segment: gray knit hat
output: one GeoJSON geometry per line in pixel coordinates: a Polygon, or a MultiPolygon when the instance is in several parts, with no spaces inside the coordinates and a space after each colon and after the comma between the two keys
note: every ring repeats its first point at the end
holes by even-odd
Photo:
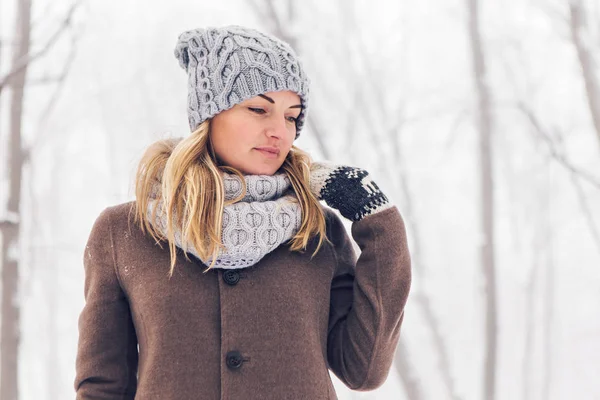
{"type": "Polygon", "coordinates": [[[234,25],[218,28],[209,27],[187,31],[179,36],[174,53],[180,65],[188,74],[188,118],[191,131],[195,130],[202,122],[248,99],[267,92],[289,90],[298,94],[303,107],[297,121],[297,138],[304,123],[307,107],[310,82],[303,69],[300,61],[291,47],[279,39],[253,29],[234,25]]]}

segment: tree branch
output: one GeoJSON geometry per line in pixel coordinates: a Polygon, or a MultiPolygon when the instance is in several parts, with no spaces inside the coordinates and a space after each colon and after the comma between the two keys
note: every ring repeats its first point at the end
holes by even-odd
{"type": "Polygon", "coordinates": [[[585,193],[584,193],[580,183],[577,178],[578,176],[575,172],[571,171],[570,177],[572,182],[576,189],[577,194],[581,209],[586,218],[584,218],[587,223],[591,233],[593,239],[600,254],[600,234],[598,229],[594,223],[594,220],[592,212],[586,199],[585,193]]]}
{"type": "Polygon", "coordinates": [[[534,129],[535,131],[547,146],[551,157],[568,170],[580,177],[596,188],[600,189],[600,180],[599,180],[587,172],[576,167],[569,161],[565,155],[560,153],[552,139],[548,135],[536,116],[525,104],[519,103],[517,107],[527,118],[530,124],[534,129]]]}
{"type": "Polygon", "coordinates": [[[26,155],[26,161],[29,161],[29,157],[36,147],[39,147],[44,141],[45,136],[41,136],[46,131],[43,127],[48,119],[63,89],[67,79],[68,74],[75,58],[76,52],[76,42],[78,38],[77,35],[72,35],[71,40],[72,46],[59,77],[56,82],[58,83],[53,93],[42,112],[38,121],[38,127],[37,132],[39,132],[38,136],[33,143],[26,155]]]}
{"type": "Polygon", "coordinates": [[[72,5],[57,30],[49,39],[42,49],[34,53],[29,53],[18,60],[13,67],[7,74],[0,78],[0,95],[4,88],[8,83],[12,77],[19,73],[34,61],[38,59],[47,53],[57,41],[65,30],[70,26],[72,17],[77,8],[80,4],[82,0],[76,0],[72,5]]]}

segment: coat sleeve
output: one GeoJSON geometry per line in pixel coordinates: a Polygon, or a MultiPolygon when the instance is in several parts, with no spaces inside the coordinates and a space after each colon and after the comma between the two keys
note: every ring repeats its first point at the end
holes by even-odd
{"type": "Polygon", "coordinates": [[[411,264],[404,223],[397,207],[393,206],[352,224],[351,234],[362,251],[357,261],[350,239],[338,216],[331,212],[329,229],[337,264],[331,287],[327,350],[328,366],[345,385],[354,390],[366,391],[375,389],[383,384],[389,373],[399,339],[404,310],[411,284],[411,264]]]}
{"type": "Polygon", "coordinates": [[[120,285],[114,260],[113,243],[109,213],[109,209],[105,209],[95,221],[86,246],[84,257],[85,281],[84,286],[85,304],[79,318],[79,336],[76,363],[75,388],[78,400],[91,399],[97,400],[106,399],[115,400],[134,399],[136,390],[138,357],[137,340],[130,312],[128,301],[120,285]]]}

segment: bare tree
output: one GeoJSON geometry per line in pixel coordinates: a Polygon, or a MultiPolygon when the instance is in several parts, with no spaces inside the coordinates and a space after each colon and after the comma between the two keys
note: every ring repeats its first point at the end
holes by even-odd
{"type": "Polygon", "coordinates": [[[589,172],[574,165],[574,164],[568,157],[548,132],[549,130],[553,130],[556,136],[560,136],[559,129],[557,128],[549,129],[543,126],[537,115],[532,111],[531,107],[523,102],[519,102],[517,107],[525,116],[528,122],[531,126],[535,135],[545,144],[551,157],[558,163],[572,174],[585,181],[600,190],[600,179],[589,172]]]}
{"type": "Polygon", "coordinates": [[[7,208],[8,218],[0,224],[2,231],[2,320],[0,350],[1,354],[0,371],[0,398],[7,400],[18,400],[18,353],[20,338],[20,316],[18,283],[19,279],[19,239],[21,224],[20,212],[21,196],[21,181],[23,166],[23,158],[21,129],[24,99],[24,91],[27,69],[27,65],[19,67],[29,53],[31,16],[31,0],[19,0],[17,8],[17,22],[15,26],[15,36],[18,42],[12,60],[12,71],[19,71],[11,74],[8,81],[11,88],[10,109],[10,122],[8,163],[9,179],[9,194],[7,208]]]}
{"type": "Polygon", "coordinates": [[[32,153],[38,148],[43,146],[48,138],[47,132],[44,128],[56,105],[65,85],[75,58],[77,47],[76,45],[79,38],[79,33],[73,31],[70,38],[71,44],[70,51],[60,72],[58,75],[37,80],[33,79],[28,79],[28,85],[37,83],[50,84],[56,84],[53,92],[45,106],[42,110],[37,124],[38,128],[36,130],[37,134],[34,143],[26,150],[26,161],[29,161],[32,153]]]}
{"type": "Polygon", "coordinates": [[[589,47],[592,42],[590,38],[586,40],[586,24],[584,7],[581,0],[569,0],[569,23],[571,35],[571,39],[576,50],[582,73],[588,105],[596,135],[600,145],[600,87],[596,73],[596,67],[593,56],[589,47]]]}
{"type": "Polygon", "coordinates": [[[545,165],[547,175],[541,187],[536,215],[538,221],[535,230],[535,240],[533,246],[534,256],[533,265],[526,289],[526,330],[525,353],[523,357],[523,381],[522,396],[525,400],[530,398],[531,391],[529,377],[531,366],[531,361],[533,326],[533,308],[534,296],[536,292],[541,292],[543,297],[542,324],[543,340],[542,363],[541,398],[549,398],[552,381],[553,361],[552,352],[554,314],[556,266],[552,252],[554,239],[554,229],[549,223],[553,214],[552,205],[550,201],[553,197],[552,193],[550,172],[551,161],[569,173],[569,177],[577,195],[583,215],[597,249],[600,253],[600,233],[594,222],[591,208],[582,187],[582,182],[586,182],[596,188],[600,188],[600,182],[588,172],[574,166],[565,153],[563,139],[565,135],[558,127],[544,125],[529,105],[520,100],[518,108],[525,117],[531,129],[532,138],[545,149],[547,161],[545,165]]]}
{"type": "Polygon", "coordinates": [[[520,102],[518,108],[525,116],[532,129],[532,133],[535,139],[546,146],[550,158],[555,161],[563,168],[568,171],[573,185],[580,201],[581,209],[589,228],[590,232],[598,250],[600,253],[600,230],[596,227],[591,209],[581,186],[581,181],[586,182],[596,188],[600,189],[600,180],[588,172],[575,166],[569,159],[565,153],[562,143],[564,133],[557,127],[545,127],[537,116],[527,104],[520,102]],[[553,131],[552,135],[548,132],[553,131]]]}
{"type": "MultiPolygon", "coordinates": [[[[9,126],[7,164],[9,187],[7,206],[4,216],[0,221],[0,229],[2,240],[2,256],[0,265],[2,269],[2,303],[0,353],[0,399],[17,400],[19,395],[18,390],[18,358],[21,335],[20,330],[20,295],[19,278],[21,265],[23,261],[20,239],[23,228],[22,207],[21,203],[22,193],[23,170],[29,161],[30,150],[24,146],[22,136],[23,110],[25,102],[25,88],[28,81],[27,77],[29,65],[48,52],[70,25],[71,17],[80,1],[73,4],[60,26],[39,51],[31,52],[31,31],[32,27],[31,16],[32,0],[18,0],[16,10],[15,39],[16,46],[12,56],[11,65],[8,73],[0,77],[0,97],[5,86],[10,88],[9,109],[9,126]]],[[[62,75],[58,78],[59,86],[44,112],[44,116],[48,115],[69,69],[65,67],[62,75]]],[[[72,61],[72,53],[67,65],[72,61]]]]}
{"type": "MultiPolygon", "coordinates": [[[[439,359],[439,369],[442,379],[447,391],[447,398],[457,400],[461,398],[457,393],[452,375],[446,342],[440,328],[440,323],[434,311],[431,300],[424,288],[426,284],[426,266],[423,262],[421,236],[419,228],[415,221],[415,203],[411,194],[410,184],[406,166],[404,162],[405,158],[401,150],[400,137],[401,122],[390,133],[390,141],[393,146],[393,156],[398,164],[397,171],[401,188],[396,191],[402,195],[407,224],[412,236],[411,258],[413,262],[413,268],[421,283],[420,288],[412,294],[412,298],[415,302],[433,336],[433,345],[439,359]]],[[[421,398],[423,390],[414,382],[413,373],[405,367],[406,362],[400,362],[400,352],[407,354],[408,350],[402,345],[397,349],[396,364],[397,370],[408,392],[409,399],[416,400],[421,398]]]]}
{"type": "MultiPolygon", "coordinates": [[[[72,17],[77,8],[81,4],[81,0],[76,0],[70,8],[62,22],[54,33],[42,47],[42,48],[34,52],[30,52],[28,47],[28,52],[18,58],[13,60],[10,71],[3,76],[0,76],[0,96],[4,88],[9,85],[12,79],[27,69],[30,64],[44,56],[56,43],[65,31],[71,24],[72,17]]],[[[20,5],[21,0],[18,0],[20,5]]]]}
{"type": "Polygon", "coordinates": [[[408,347],[406,344],[406,340],[401,336],[399,344],[394,359],[394,364],[397,371],[402,382],[407,398],[411,400],[418,400],[425,399],[422,386],[417,375],[416,375],[415,370],[409,361],[409,352],[408,347]]]}
{"type": "MultiPolygon", "coordinates": [[[[56,250],[53,245],[52,248],[45,247],[41,249],[41,254],[45,254],[44,262],[46,266],[40,275],[44,276],[45,288],[45,304],[47,311],[47,325],[45,335],[47,346],[46,354],[47,376],[47,394],[49,400],[57,400],[62,397],[60,395],[60,384],[62,376],[62,372],[59,368],[53,367],[59,364],[60,360],[60,329],[57,319],[57,313],[59,309],[58,300],[60,297],[60,268],[58,268],[59,260],[56,250]]],[[[60,173],[62,160],[56,158],[51,167],[51,188],[47,196],[43,196],[45,205],[39,204],[38,210],[45,206],[51,216],[52,226],[60,226],[60,214],[59,210],[61,187],[64,183],[60,173]]]]}
{"type": "MultiPolygon", "coordinates": [[[[389,180],[395,184],[394,191],[402,200],[408,227],[412,235],[411,259],[413,260],[413,269],[420,279],[420,288],[415,288],[412,297],[416,304],[433,336],[433,345],[439,360],[439,371],[450,399],[459,399],[452,376],[446,343],[431,301],[425,289],[426,283],[426,267],[421,260],[422,249],[419,226],[414,222],[415,212],[414,201],[411,195],[409,179],[400,141],[402,129],[405,122],[402,98],[398,98],[394,111],[390,113],[384,103],[385,93],[388,88],[385,83],[377,79],[378,74],[373,63],[367,55],[369,54],[361,35],[355,32],[353,39],[344,41],[356,43],[357,49],[357,57],[367,74],[351,77],[349,81],[358,81],[367,80],[366,84],[357,86],[353,109],[358,107],[361,103],[375,103],[376,107],[369,108],[363,115],[368,119],[366,126],[373,126],[375,131],[380,130],[385,132],[381,139],[374,142],[382,144],[386,143],[391,145],[391,153],[389,157],[385,157],[381,146],[378,150],[381,168],[390,173],[389,180]],[[378,120],[381,128],[376,126],[378,120]]],[[[409,350],[402,337],[395,359],[396,370],[406,389],[408,398],[414,400],[422,398],[424,391],[409,364],[408,360],[402,360],[401,357],[408,357],[409,350]]],[[[351,36],[350,27],[356,27],[360,25],[353,7],[349,7],[347,2],[341,0],[339,6],[346,30],[344,34],[346,38],[351,36]]],[[[347,48],[348,53],[352,50],[347,48]]]]}
{"type": "MultiPolygon", "coordinates": [[[[532,399],[532,379],[531,372],[540,369],[534,366],[533,356],[535,352],[535,305],[540,289],[540,283],[544,278],[543,273],[544,263],[552,257],[546,257],[550,250],[548,239],[552,233],[552,226],[548,223],[550,219],[550,180],[548,175],[551,165],[551,158],[546,156],[545,161],[540,168],[545,170],[546,179],[542,179],[542,182],[530,182],[535,187],[536,199],[536,208],[530,211],[534,223],[531,246],[532,252],[531,267],[528,273],[526,284],[524,288],[525,296],[525,333],[524,348],[522,358],[522,368],[521,391],[523,400],[532,399]]],[[[540,367],[545,371],[550,370],[551,355],[543,355],[548,358],[540,367]]],[[[547,270],[545,276],[547,283],[553,271],[547,270]]],[[[549,382],[543,382],[542,387],[547,387],[549,382]]],[[[547,305],[544,301],[546,307],[552,304],[551,298],[547,305]]],[[[545,337],[549,332],[544,329],[545,337]]],[[[545,399],[550,397],[546,396],[541,397],[545,399]]]]}
{"type": "MultiPolygon", "coordinates": [[[[565,170],[568,174],[578,198],[583,216],[598,251],[600,251],[600,232],[594,221],[592,209],[582,187],[584,181],[596,189],[600,189],[600,178],[571,161],[563,141],[568,136],[558,124],[552,122],[552,118],[535,112],[535,107],[529,101],[536,89],[535,85],[529,84],[535,79],[524,79],[527,84],[524,89],[516,78],[515,71],[519,71],[520,78],[528,68],[529,58],[516,42],[514,47],[519,53],[520,64],[518,68],[511,67],[506,60],[506,71],[516,94],[516,110],[524,117],[527,130],[536,146],[536,151],[541,152],[545,162],[542,167],[546,177],[540,180],[536,195],[537,201],[534,209],[529,211],[535,218],[534,237],[532,245],[533,258],[525,289],[525,329],[524,352],[522,358],[522,379],[521,398],[530,399],[533,392],[531,371],[541,370],[540,388],[541,398],[549,398],[553,381],[553,345],[555,292],[556,266],[552,253],[555,230],[550,222],[554,214],[551,200],[556,192],[552,187],[550,172],[553,164],[565,170]],[[535,312],[535,303],[541,297],[541,315],[542,322],[541,337],[541,366],[535,366],[533,358],[534,350],[535,312]]],[[[585,28],[588,26],[583,19],[583,4],[579,1],[573,1],[570,6],[570,18],[565,18],[558,8],[544,7],[544,11],[552,18],[565,19],[570,32],[570,36],[578,55],[582,69],[590,109],[598,102],[593,100],[597,91],[596,76],[588,67],[593,64],[592,56],[589,51],[592,41],[585,40],[585,28]]]]}
{"type": "Polygon", "coordinates": [[[543,368],[542,383],[542,399],[550,399],[550,390],[552,382],[553,360],[553,333],[555,330],[553,325],[554,319],[555,283],[555,278],[556,274],[553,253],[554,245],[553,240],[554,230],[550,223],[553,213],[551,199],[552,199],[551,180],[549,163],[546,163],[546,175],[543,184],[543,189],[541,194],[540,213],[541,228],[538,233],[540,242],[540,246],[543,250],[543,264],[545,272],[543,299],[544,308],[542,329],[544,333],[544,339],[543,358],[542,362],[543,368]]]}
{"type": "MultiPolygon", "coordinates": [[[[529,273],[526,285],[524,289],[526,298],[525,303],[525,340],[522,361],[522,386],[521,391],[523,400],[527,400],[531,398],[531,378],[533,351],[533,340],[535,324],[534,323],[534,312],[535,296],[537,289],[537,283],[539,279],[540,261],[540,254],[542,250],[537,241],[533,245],[533,255],[532,266],[529,273]]],[[[536,233],[536,239],[538,237],[536,233]]]]}
{"type": "Polygon", "coordinates": [[[485,284],[484,290],[485,302],[485,338],[483,380],[483,389],[482,398],[488,400],[495,400],[497,345],[497,308],[496,277],[494,255],[494,230],[493,167],[491,146],[493,123],[491,104],[491,97],[486,68],[485,56],[483,52],[478,0],[467,0],[468,13],[469,17],[468,30],[472,53],[472,62],[475,81],[477,101],[477,126],[479,142],[480,199],[481,211],[481,233],[480,256],[483,277],[485,284]]]}
{"type": "Polygon", "coordinates": [[[525,342],[522,363],[522,399],[527,400],[532,398],[532,382],[531,371],[542,369],[541,390],[542,394],[540,398],[545,399],[550,398],[550,390],[552,379],[553,360],[552,341],[554,310],[554,278],[555,274],[554,259],[552,255],[554,230],[550,223],[552,214],[551,204],[552,194],[550,173],[551,167],[551,158],[546,156],[546,160],[541,166],[546,174],[536,183],[537,193],[536,209],[532,210],[533,217],[535,222],[532,245],[533,257],[525,291],[526,301],[525,306],[525,342]],[[534,317],[535,301],[541,291],[542,295],[543,313],[542,321],[543,347],[541,364],[540,368],[533,368],[534,340],[535,328],[534,317]]]}

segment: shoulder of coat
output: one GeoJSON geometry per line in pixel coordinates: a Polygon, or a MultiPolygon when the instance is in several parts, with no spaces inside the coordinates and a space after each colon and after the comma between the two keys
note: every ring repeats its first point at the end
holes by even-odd
{"type": "Polygon", "coordinates": [[[107,207],[105,211],[108,215],[112,226],[117,226],[122,224],[129,225],[135,222],[134,221],[136,206],[135,208],[136,203],[135,200],[122,203],[118,204],[107,207]]]}

